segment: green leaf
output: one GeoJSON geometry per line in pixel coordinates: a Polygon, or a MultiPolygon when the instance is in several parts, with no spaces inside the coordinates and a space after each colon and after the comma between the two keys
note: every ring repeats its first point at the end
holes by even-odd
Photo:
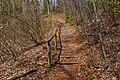
{"type": "Polygon", "coordinates": [[[32,64],[35,65],[38,63],[35,61],[33,61],[32,64]]]}
{"type": "Polygon", "coordinates": [[[114,64],[119,65],[120,65],[120,61],[118,61],[114,64]]]}

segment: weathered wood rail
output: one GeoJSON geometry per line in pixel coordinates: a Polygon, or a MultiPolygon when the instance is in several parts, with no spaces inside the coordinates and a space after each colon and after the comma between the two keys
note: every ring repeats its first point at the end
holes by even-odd
{"type": "MultiPolygon", "coordinates": [[[[48,64],[51,67],[51,62],[53,61],[51,60],[52,48],[51,48],[51,44],[50,43],[51,43],[51,41],[54,41],[54,48],[55,48],[55,50],[59,50],[60,49],[62,50],[62,43],[61,43],[61,32],[60,32],[61,30],[60,30],[61,27],[55,30],[54,35],[47,40],[46,41],[42,41],[37,44],[37,45],[43,45],[43,44],[47,44],[47,53],[48,53],[48,64]],[[59,39],[59,45],[60,45],[60,48],[58,48],[58,45],[57,45],[58,39],[59,39]],[[57,34],[58,33],[58,34],[57,34]],[[59,37],[58,36],[59,36],[59,37]],[[57,37],[58,37],[58,38],[57,37]]],[[[16,76],[12,77],[7,80],[16,80],[16,79],[20,79],[20,78],[24,77],[34,72],[36,72],[37,71],[37,69],[33,69],[25,73],[19,75],[16,75],[16,76]]],[[[58,55],[59,57],[60,55],[58,55]]]]}
{"type": "Polygon", "coordinates": [[[51,65],[51,61],[52,63],[51,58],[52,50],[50,42],[51,43],[53,40],[54,42],[54,49],[57,50],[61,49],[62,51],[62,47],[61,36],[61,27],[59,27],[59,28],[55,30],[54,35],[51,37],[46,41],[45,42],[47,43],[47,47],[48,59],[48,65],[52,66],[51,65]],[[58,47],[58,43],[59,43],[60,47],[58,47]],[[59,40],[60,41],[58,41],[58,40],[59,40]]]}

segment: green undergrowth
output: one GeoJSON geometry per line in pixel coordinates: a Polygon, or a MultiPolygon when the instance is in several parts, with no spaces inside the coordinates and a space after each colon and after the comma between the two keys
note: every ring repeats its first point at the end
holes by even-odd
{"type": "Polygon", "coordinates": [[[73,23],[73,17],[71,12],[70,11],[66,11],[65,16],[65,22],[68,23],[73,23]]]}

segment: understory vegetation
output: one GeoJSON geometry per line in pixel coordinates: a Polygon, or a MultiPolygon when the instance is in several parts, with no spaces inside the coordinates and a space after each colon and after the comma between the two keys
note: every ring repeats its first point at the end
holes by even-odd
{"type": "Polygon", "coordinates": [[[0,80],[19,80],[17,79],[24,80],[120,80],[120,0],[0,0],[0,80]],[[75,57],[76,58],[74,63],[73,61],[75,57]],[[64,55],[66,56],[61,56],[64,55]]]}

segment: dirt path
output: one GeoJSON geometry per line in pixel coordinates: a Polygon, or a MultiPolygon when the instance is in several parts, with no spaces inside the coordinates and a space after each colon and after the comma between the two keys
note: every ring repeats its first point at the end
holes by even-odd
{"type": "MultiPolygon", "coordinates": [[[[98,49],[97,47],[96,49],[96,45],[94,46],[89,46],[85,43],[79,43],[77,31],[78,30],[74,27],[76,26],[71,26],[70,24],[64,23],[65,22],[63,20],[59,20],[61,19],[59,17],[58,21],[59,22],[64,24],[63,25],[61,28],[62,44],[63,48],[61,56],[73,56],[76,58],[60,58],[60,62],[79,62],[79,64],[63,65],[62,64],[60,65],[55,66],[53,70],[52,70],[49,75],[48,73],[48,78],[45,80],[91,80],[96,79],[101,80],[101,79],[105,80],[108,79],[108,74],[110,78],[110,76],[109,72],[107,73],[103,71],[104,67],[103,69],[103,62],[104,62],[100,54],[98,53],[100,53],[98,49]],[[63,21],[63,22],[60,22],[62,21],[63,21]]],[[[59,15],[57,16],[58,18],[59,16],[59,15]]],[[[99,46],[98,44],[97,46],[99,46]]]]}
{"type": "MultiPolygon", "coordinates": [[[[79,59],[80,58],[79,54],[82,54],[77,51],[79,49],[80,45],[78,45],[78,41],[77,30],[74,26],[72,26],[69,24],[64,23],[64,21],[59,19],[61,21],[56,21],[64,24],[63,25],[62,27],[61,25],[61,32],[62,44],[63,48],[60,60],[60,62],[80,62],[79,59]],[[74,58],[61,58],[66,56],[68,57],[76,57],[74,58]]],[[[79,65],[81,64],[72,64],[70,65],[59,65],[56,67],[55,68],[48,76],[49,76],[49,80],[73,80],[77,79],[78,74],[79,76],[78,72],[80,67],[79,65]]]]}

